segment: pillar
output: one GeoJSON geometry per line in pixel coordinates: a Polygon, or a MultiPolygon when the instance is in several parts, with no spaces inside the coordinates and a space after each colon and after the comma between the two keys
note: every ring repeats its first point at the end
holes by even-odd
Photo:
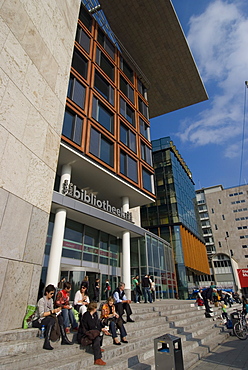
{"type": "MultiPolygon", "coordinates": [[[[131,299],[131,276],[130,255],[130,232],[128,231],[124,231],[122,235],[122,280],[125,284],[125,292],[128,299],[131,299]]],[[[122,200],[122,204],[123,212],[129,212],[129,198],[127,197],[123,197],[122,200]]]]}
{"type": "MultiPolygon", "coordinates": [[[[57,287],[60,275],[60,264],[62,252],[64,234],[66,218],[66,211],[63,207],[56,210],[53,233],[52,238],[49,259],[47,274],[46,283],[46,287],[48,284],[52,284],[57,287]]],[[[62,193],[63,184],[64,180],[68,180],[68,183],[70,183],[71,173],[71,167],[68,165],[64,165],[62,168],[62,172],[61,176],[59,192],[62,193]]]]}

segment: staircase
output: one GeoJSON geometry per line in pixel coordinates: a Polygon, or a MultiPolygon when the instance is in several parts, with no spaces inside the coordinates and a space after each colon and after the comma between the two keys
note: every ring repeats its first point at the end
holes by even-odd
{"type": "MultiPolygon", "coordinates": [[[[125,324],[128,335],[127,337],[128,343],[118,346],[112,345],[112,338],[105,336],[103,343],[104,352],[102,359],[108,363],[104,368],[108,370],[122,370],[126,369],[143,370],[150,370],[155,369],[154,348],[154,339],[165,334],[171,334],[181,338],[185,370],[189,368],[230,335],[217,317],[222,313],[219,308],[213,308],[213,317],[205,318],[204,309],[193,306],[194,301],[166,300],[144,304],[132,304],[134,323],[125,324]]],[[[0,370],[21,370],[26,369],[47,370],[54,369],[64,370],[95,369],[91,348],[82,348],[76,343],[72,346],[61,346],[60,342],[52,343],[53,351],[42,350],[43,341],[37,337],[37,329],[19,329],[0,333],[0,370]]],[[[76,340],[76,335],[69,334],[70,340],[76,340]]],[[[236,304],[229,311],[240,306],[236,304]]]]}

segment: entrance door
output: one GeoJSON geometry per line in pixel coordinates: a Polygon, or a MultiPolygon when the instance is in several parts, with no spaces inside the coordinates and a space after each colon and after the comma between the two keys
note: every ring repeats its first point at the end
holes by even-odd
{"type": "MultiPolygon", "coordinates": [[[[97,278],[100,278],[100,274],[99,273],[91,272],[87,271],[86,274],[89,278],[89,289],[88,293],[89,295],[90,301],[93,301],[94,295],[94,290],[95,282],[97,278]]],[[[99,299],[101,296],[101,294],[99,294],[99,299]]]]}

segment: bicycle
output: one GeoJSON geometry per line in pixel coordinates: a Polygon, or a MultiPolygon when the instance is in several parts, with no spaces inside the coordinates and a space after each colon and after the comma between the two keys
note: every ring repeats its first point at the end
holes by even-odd
{"type": "Polygon", "coordinates": [[[244,311],[240,310],[237,309],[236,311],[238,315],[238,320],[234,325],[233,330],[235,335],[241,340],[246,340],[248,335],[248,328],[246,320],[244,311]]]}

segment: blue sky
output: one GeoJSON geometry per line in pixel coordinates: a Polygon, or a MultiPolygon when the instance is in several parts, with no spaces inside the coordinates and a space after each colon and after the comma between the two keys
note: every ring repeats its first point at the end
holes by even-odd
{"type": "Polygon", "coordinates": [[[248,80],[248,0],[172,0],[175,9],[187,39],[210,100],[155,118],[151,120],[151,138],[156,139],[169,135],[192,172],[196,189],[221,184],[226,188],[231,187],[248,182],[248,90],[244,82],[248,80]],[[240,176],[241,152],[244,121],[245,123],[245,137],[242,166],[241,181],[240,176]]]}

